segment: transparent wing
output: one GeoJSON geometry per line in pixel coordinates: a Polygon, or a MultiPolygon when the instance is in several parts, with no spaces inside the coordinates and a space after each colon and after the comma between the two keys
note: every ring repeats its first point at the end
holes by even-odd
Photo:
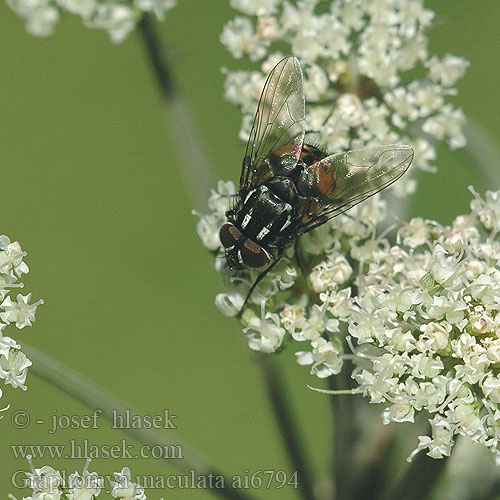
{"type": "Polygon", "coordinates": [[[268,76],[261,95],[247,145],[240,180],[240,190],[252,185],[260,184],[269,173],[269,168],[265,160],[272,151],[286,144],[290,144],[291,160],[297,162],[301,149],[304,135],[305,101],[303,87],[303,77],[301,67],[297,57],[287,57],[280,61],[273,69],[268,76]]]}
{"type": "Polygon", "coordinates": [[[414,151],[410,146],[402,145],[386,145],[383,146],[350,151],[333,155],[323,159],[316,163],[326,170],[334,168],[335,177],[335,185],[327,200],[320,201],[304,199],[300,208],[302,219],[298,226],[298,234],[302,234],[322,224],[328,220],[344,212],[390,185],[398,179],[407,171],[414,157],[414,151]]]}

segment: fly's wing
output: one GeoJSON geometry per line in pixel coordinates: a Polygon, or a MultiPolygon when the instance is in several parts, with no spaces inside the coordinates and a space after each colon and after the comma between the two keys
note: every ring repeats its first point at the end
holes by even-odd
{"type": "Polygon", "coordinates": [[[303,87],[303,77],[301,67],[297,57],[287,57],[280,61],[269,74],[262,92],[250,134],[243,163],[239,186],[240,190],[260,184],[270,173],[266,158],[273,150],[290,143],[290,161],[296,163],[300,154],[304,137],[305,101],[303,87]]]}
{"type": "Polygon", "coordinates": [[[389,186],[403,175],[409,167],[414,157],[414,151],[410,146],[402,145],[387,145],[379,147],[373,147],[336,154],[323,159],[313,165],[320,165],[325,169],[334,169],[335,177],[335,186],[327,200],[321,201],[304,199],[300,208],[300,212],[302,216],[297,228],[298,234],[302,234],[324,223],[328,220],[344,212],[373,195],[389,186]]]}

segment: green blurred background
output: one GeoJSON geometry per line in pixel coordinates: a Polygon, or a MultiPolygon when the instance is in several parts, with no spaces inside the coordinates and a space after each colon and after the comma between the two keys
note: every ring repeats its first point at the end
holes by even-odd
{"type": "MultiPolygon", "coordinates": [[[[180,172],[179,155],[164,126],[164,109],[137,33],[118,46],[111,44],[106,33],[85,29],[74,15],[63,18],[52,37],[41,39],[26,34],[21,20],[2,2],[0,6],[0,145],[3,211],[0,232],[20,241],[32,272],[23,280],[34,299],[45,298],[33,328],[19,331],[12,326],[4,332],[22,343],[26,341],[81,372],[145,413],[156,414],[168,408],[177,418],[172,437],[185,439],[229,475],[264,469],[290,469],[256,363],[235,321],[224,317],[214,308],[214,295],[222,289],[210,254],[203,248],[195,232],[195,218],[180,172]]],[[[168,45],[183,92],[192,107],[218,178],[237,180],[244,146],[237,138],[241,113],[223,100],[221,66],[240,68],[217,40],[223,24],[235,14],[225,2],[182,0],[158,28],[168,45]]],[[[500,143],[498,3],[445,1],[427,4],[438,12],[435,26],[429,33],[431,53],[462,55],[472,62],[455,101],[500,143]]],[[[10,485],[12,472],[29,468],[26,461],[13,458],[10,444],[65,444],[71,439],[88,439],[91,444],[115,444],[126,437],[102,421],[100,430],[62,430],[51,436],[47,425],[15,430],[10,423],[11,412],[23,408],[34,418],[49,420],[53,413],[84,415],[89,410],[31,374],[27,378],[28,392],[7,388],[0,403],[12,405],[0,423],[1,442],[0,493],[23,494],[10,485]]],[[[470,183],[480,190],[500,187],[486,181],[466,153],[440,149],[438,174],[421,174],[419,192],[411,199],[411,214],[434,218],[446,224],[468,209],[470,183]]],[[[308,391],[306,383],[319,383],[295,362],[292,350],[281,355],[279,360],[305,432],[313,466],[321,477],[329,471],[330,413],[327,397],[308,391]]],[[[94,460],[90,469],[105,475],[129,465],[133,474],[174,474],[176,469],[160,460],[108,460],[94,460]]],[[[151,491],[147,498],[211,498],[206,490],[151,491]]],[[[83,469],[83,461],[37,460],[35,466],[50,465],[72,472],[83,469]]],[[[255,492],[258,498],[298,498],[290,487],[280,490],[255,492]]]]}

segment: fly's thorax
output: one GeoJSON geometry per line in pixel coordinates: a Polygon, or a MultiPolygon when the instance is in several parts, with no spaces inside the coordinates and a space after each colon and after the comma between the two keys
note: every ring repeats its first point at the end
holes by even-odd
{"type": "Polygon", "coordinates": [[[297,206],[298,195],[296,186],[294,181],[287,177],[275,177],[275,178],[267,182],[266,181],[266,185],[274,196],[276,196],[279,200],[288,204],[293,208],[297,206]]]}
{"type": "Polygon", "coordinates": [[[328,155],[315,146],[304,144],[298,154],[295,144],[290,143],[273,150],[267,158],[268,165],[274,177],[266,183],[280,198],[295,206],[297,205],[297,194],[306,197],[311,197],[321,200],[326,200],[333,191],[335,184],[335,171],[333,167],[321,161],[328,155]],[[293,183],[294,190],[289,186],[293,183]]]}
{"type": "Polygon", "coordinates": [[[303,144],[299,152],[295,143],[288,143],[275,149],[267,156],[266,161],[274,177],[275,176],[284,176],[295,180],[299,178],[302,170],[326,157],[328,155],[317,147],[306,144],[303,144]]]}
{"type": "Polygon", "coordinates": [[[265,183],[249,191],[241,202],[232,222],[239,228],[246,237],[258,244],[265,247],[273,246],[283,239],[283,231],[293,223],[296,217],[297,195],[295,185],[290,179],[279,177],[265,183]]]}
{"type": "Polygon", "coordinates": [[[297,169],[296,148],[296,144],[286,144],[270,152],[266,160],[273,175],[277,176],[294,177],[297,169]]]}

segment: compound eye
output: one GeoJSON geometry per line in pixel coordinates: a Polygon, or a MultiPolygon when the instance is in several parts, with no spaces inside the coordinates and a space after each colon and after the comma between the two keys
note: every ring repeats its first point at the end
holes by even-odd
{"type": "Polygon", "coordinates": [[[254,242],[247,239],[244,243],[240,250],[241,254],[241,258],[245,266],[252,268],[261,268],[266,266],[270,262],[270,258],[268,253],[260,246],[254,242]]]}
{"type": "Polygon", "coordinates": [[[239,240],[242,236],[242,234],[233,224],[229,223],[224,223],[220,229],[219,235],[222,245],[226,248],[230,248],[234,246],[239,240]]]}

